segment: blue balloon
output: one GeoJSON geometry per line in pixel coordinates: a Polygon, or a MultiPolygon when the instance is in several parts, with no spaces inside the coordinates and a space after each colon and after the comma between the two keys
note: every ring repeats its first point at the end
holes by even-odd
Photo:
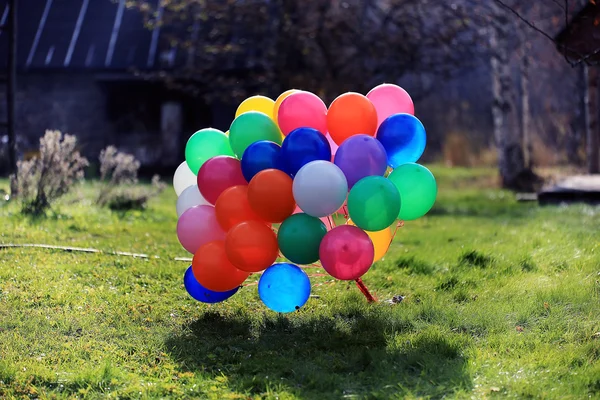
{"type": "Polygon", "coordinates": [[[191,265],[186,271],[184,277],[184,285],[186,290],[190,296],[199,301],[205,303],[209,303],[209,304],[221,302],[233,296],[238,291],[239,287],[226,292],[217,292],[206,289],[197,281],[193,274],[191,265]]]}
{"type": "Polygon", "coordinates": [[[306,303],[310,296],[311,287],[309,278],[303,270],[294,264],[284,263],[278,263],[273,265],[264,271],[259,281],[258,288],[259,295],[264,304],[269,308],[274,311],[283,313],[292,312],[300,308],[306,303]]]}
{"type": "Polygon", "coordinates": [[[313,161],[320,160],[331,161],[331,147],[326,137],[316,129],[303,127],[296,129],[289,133],[284,140],[281,149],[281,158],[284,165],[285,172],[291,175],[295,175],[303,166],[313,161]]]}
{"type": "Polygon", "coordinates": [[[423,124],[415,116],[408,114],[394,114],[383,121],[377,132],[377,138],[382,144],[386,151],[388,158],[388,165],[394,168],[406,163],[415,162],[420,158],[424,151],[426,144],[426,133],[423,124]]]}
{"type": "Polygon", "coordinates": [[[258,141],[247,147],[243,154],[241,161],[241,167],[243,175],[248,183],[260,171],[268,169],[278,169],[283,170],[280,160],[281,152],[281,147],[276,143],[269,141],[258,141]]]}

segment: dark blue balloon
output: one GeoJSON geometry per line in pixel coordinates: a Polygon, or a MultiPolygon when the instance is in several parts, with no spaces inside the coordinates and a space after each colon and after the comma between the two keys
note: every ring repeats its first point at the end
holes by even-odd
{"type": "Polygon", "coordinates": [[[209,303],[209,304],[221,302],[233,296],[238,291],[239,287],[226,292],[217,292],[206,289],[197,281],[193,274],[191,265],[186,271],[184,277],[184,285],[186,290],[190,296],[199,301],[205,303],[209,303]]]}
{"type": "Polygon", "coordinates": [[[278,144],[270,141],[259,141],[252,144],[244,151],[241,161],[241,167],[244,178],[249,182],[260,171],[268,169],[278,169],[283,170],[280,160],[281,148],[278,144]]]}
{"type": "Polygon", "coordinates": [[[322,133],[315,129],[309,128],[298,128],[289,133],[284,140],[281,149],[281,158],[284,165],[285,172],[294,175],[305,165],[312,161],[319,160],[331,161],[331,148],[327,139],[322,133]]]}
{"type": "Polygon", "coordinates": [[[259,281],[258,288],[259,295],[264,304],[273,311],[284,313],[295,311],[304,305],[310,297],[311,288],[309,278],[303,270],[294,264],[284,263],[278,263],[273,265],[264,271],[259,281]]]}
{"type": "Polygon", "coordinates": [[[408,114],[394,114],[383,121],[378,130],[377,134],[377,138],[382,144],[386,151],[388,159],[388,165],[394,168],[406,163],[415,162],[420,158],[424,151],[426,144],[426,133],[423,124],[415,116],[408,114]]]}

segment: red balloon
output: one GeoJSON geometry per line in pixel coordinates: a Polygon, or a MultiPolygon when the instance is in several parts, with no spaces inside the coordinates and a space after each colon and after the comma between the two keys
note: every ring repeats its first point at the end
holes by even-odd
{"type": "Polygon", "coordinates": [[[325,235],[321,242],[319,252],[321,263],[324,269],[332,276],[341,280],[354,280],[365,274],[370,268],[373,263],[374,257],[374,246],[368,234],[356,226],[342,225],[334,228],[325,235]]]}
{"type": "Polygon", "coordinates": [[[239,224],[228,231],[225,241],[225,248],[228,258],[234,266],[244,271],[251,272],[259,272],[271,266],[277,259],[279,252],[277,238],[273,230],[262,222],[254,221],[247,221],[239,224]]]}
{"type": "Polygon", "coordinates": [[[204,163],[198,172],[197,179],[198,187],[200,192],[205,199],[212,204],[216,204],[217,200],[221,193],[232,186],[241,185],[246,185],[247,183],[242,173],[240,161],[235,158],[228,156],[217,156],[211,158],[204,163]]]}
{"type": "Polygon", "coordinates": [[[259,216],[254,212],[248,200],[248,186],[237,185],[226,189],[219,197],[215,205],[216,217],[221,227],[227,232],[228,230],[242,222],[249,221],[259,221],[268,224],[259,216]]]}
{"type": "Polygon", "coordinates": [[[336,144],[340,145],[348,138],[354,135],[363,134],[375,136],[377,129],[377,124],[378,118],[376,109],[369,99],[361,94],[349,92],[341,95],[333,101],[329,108],[327,115],[327,124],[329,135],[336,144]]]}
{"type": "Polygon", "coordinates": [[[226,255],[224,241],[214,241],[205,244],[198,249],[193,258],[192,263],[192,272],[197,281],[204,287],[209,290],[220,292],[228,291],[240,286],[249,275],[248,272],[242,271],[232,265],[226,255]]]}
{"type": "Polygon", "coordinates": [[[274,169],[268,169],[260,172],[253,177],[248,188],[248,199],[252,208],[260,217],[269,222],[277,223],[282,222],[293,213],[296,206],[292,191],[293,182],[292,178],[284,172],[274,169]]]}

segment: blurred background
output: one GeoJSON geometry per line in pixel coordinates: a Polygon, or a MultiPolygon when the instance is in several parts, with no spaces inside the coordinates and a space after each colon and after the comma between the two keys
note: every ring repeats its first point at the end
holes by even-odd
{"type": "Polygon", "coordinates": [[[0,0],[0,79],[0,122],[7,121],[0,128],[0,174],[7,176],[14,165],[10,149],[14,146],[16,160],[34,157],[46,129],[54,129],[77,136],[81,153],[91,160],[97,160],[100,150],[111,144],[141,161],[141,173],[171,175],[181,160],[187,138],[198,129],[211,126],[226,131],[240,101],[257,93],[274,98],[289,88],[308,90],[318,94],[327,104],[346,90],[365,93],[382,82],[397,83],[409,91],[415,101],[416,113],[427,129],[428,143],[422,162],[436,162],[451,166],[498,166],[499,185],[530,193],[542,187],[541,171],[552,167],[575,172],[598,172],[598,77],[594,66],[600,46],[600,13],[594,1],[582,0],[451,0],[87,0],[0,0]]]}

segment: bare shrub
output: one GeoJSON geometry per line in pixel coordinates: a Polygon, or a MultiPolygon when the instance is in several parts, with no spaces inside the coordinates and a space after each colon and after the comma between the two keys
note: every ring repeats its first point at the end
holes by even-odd
{"type": "Polygon", "coordinates": [[[81,156],[77,148],[77,140],[75,136],[69,135],[64,135],[59,131],[47,130],[44,136],[40,140],[40,148],[39,155],[28,160],[18,162],[17,178],[18,192],[22,202],[22,212],[27,214],[40,215],[50,208],[53,202],[68,192],[73,185],[84,178],[84,168],[89,165],[87,159],[81,156]]]}
{"type": "Polygon", "coordinates": [[[163,191],[166,185],[160,181],[160,177],[156,174],[152,179],[152,183],[151,187],[138,185],[138,171],[141,163],[132,155],[118,151],[114,146],[109,146],[100,153],[100,174],[101,186],[97,201],[99,205],[108,207],[113,210],[123,211],[140,209],[144,209],[150,199],[156,196],[163,191]]]}

